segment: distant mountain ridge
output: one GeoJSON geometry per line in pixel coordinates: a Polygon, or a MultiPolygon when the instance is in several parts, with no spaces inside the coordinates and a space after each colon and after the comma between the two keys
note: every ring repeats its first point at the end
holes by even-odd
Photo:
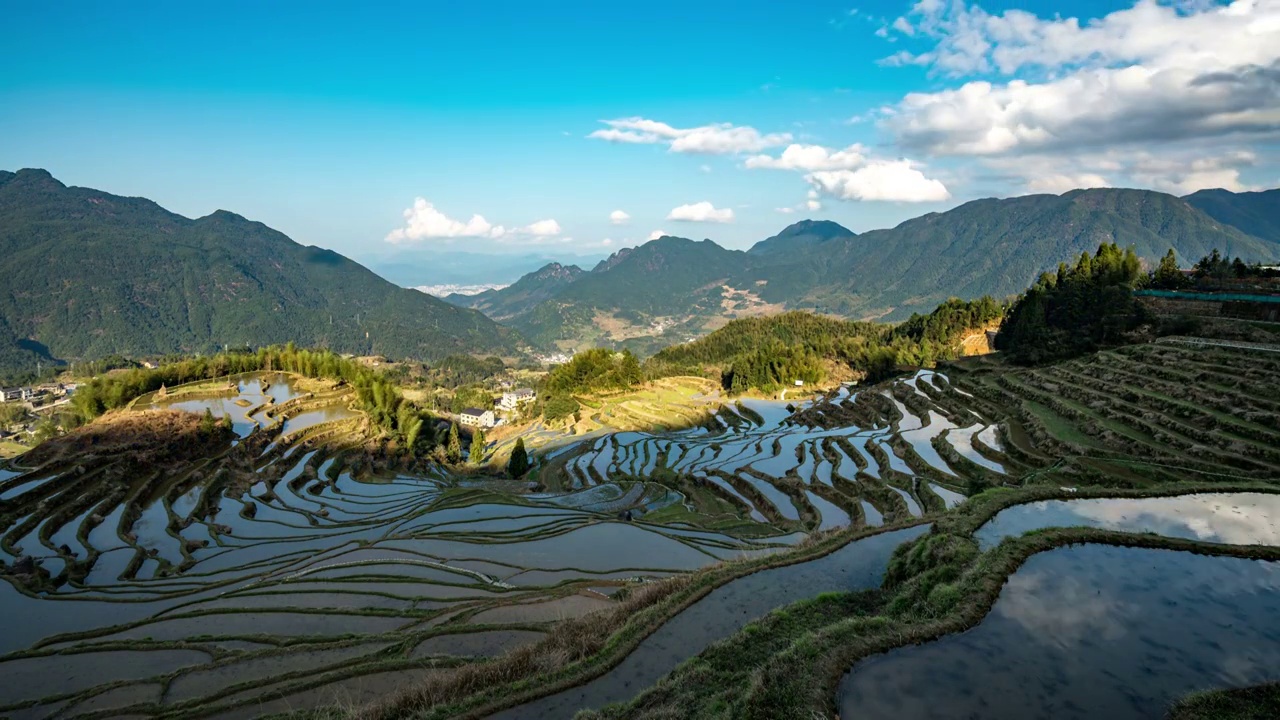
{"type": "Polygon", "coordinates": [[[513,352],[517,336],[478,312],[458,308],[414,290],[399,288],[331,250],[301,245],[265,225],[223,210],[195,220],[171,213],[150,200],[117,196],[97,190],[63,185],[44,170],[0,171],[0,270],[6,278],[0,296],[0,319],[9,332],[0,334],[0,371],[31,363],[43,348],[48,356],[78,360],[114,354],[139,355],[209,351],[216,348],[289,342],[353,353],[431,359],[458,352],[513,352]],[[16,342],[23,342],[26,354],[11,358],[16,342]]]}
{"type": "Polygon", "coordinates": [[[1280,243],[1280,189],[1262,191],[1234,193],[1223,189],[1201,190],[1184,198],[1188,203],[1219,221],[1233,226],[1246,233],[1265,240],[1280,243]]]}
{"type": "MultiPolygon", "coordinates": [[[[1004,297],[1021,291],[1040,273],[1111,241],[1129,247],[1153,263],[1172,247],[1185,267],[1217,247],[1229,256],[1269,262],[1280,258],[1280,241],[1243,232],[1235,223],[1267,233],[1268,206],[1280,193],[1240,194],[1212,191],[1214,216],[1196,206],[1210,204],[1196,195],[1184,198],[1148,190],[1090,189],[1050,195],[975,200],[946,212],[926,214],[891,228],[857,234],[831,221],[800,220],[744,252],[726,249],[709,240],[696,241],[668,236],[617,252],[570,283],[558,285],[542,302],[512,312],[505,320],[536,345],[572,349],[598,344],[629,347],[643,353],[714,330],[734,318],[804,309],[855,319],[904,320],[915,312],[926,313],[948,298],[1004,297]]],[[[495,291],[485,302],[510,308],[501,297],[511,289],[495,291]]]]}
{"type": "Polygon", "coordinates": [[[579,266],[552,262],[533,272],[526,274],[509,286],[468,295],[456,293],[445,296],[443,300],[457,306],[475,309],[483,312],[492,319],[500,321],[516,317],[530,310],[537,304],[555,295],[558,290],[572,283],[585,273],[579,266]]]}

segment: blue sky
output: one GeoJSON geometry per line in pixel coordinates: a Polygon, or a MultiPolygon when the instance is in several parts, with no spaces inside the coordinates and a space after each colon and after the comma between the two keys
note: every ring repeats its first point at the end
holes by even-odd
{"type": "Polygon", "coordinates": [[[1240,190],[1280,185],[1274,156],[1280,93],[1261,69],[1280,67],[1280,2],[984,2],[701,2],[490,2],[339,5],[335,3],[10,3],[6,11],[6,61],[0,76],[0,168],[45,167],[66,183],[151,198],[188,217],[226,208],[278,228],[300,242],[330,247],[361,260],[386,259],[423,247],[502,253],[597,254],[644,241],[655,230],[744,248],[802,217],[830,218],[861,232],[980,197],[1063,191],[1079,185],[1141,186],[1182,193],[1210,185],[1240,190]]]}

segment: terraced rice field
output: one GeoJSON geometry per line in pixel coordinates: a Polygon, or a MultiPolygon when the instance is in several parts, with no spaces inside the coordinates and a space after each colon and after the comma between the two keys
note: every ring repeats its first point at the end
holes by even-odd
{"type": "MultiPolygon", "coordinates": [[[[0,585],[0,612],[12,619],[0,639],[0,673],[13,681],[0,687],[0,714],[15,717],[247,717],[334,704],[357,705],[538,641],[559,621],[608,609],[648,582],[731,560],[781,552],[819,530],[874,527],[940,516],[974,492],[993,486],[1154,487],[1169,482],[1264,482],[1280,475],[1280,361],[1240,350],[1150,344],[1036,370],[1014,370],[980,358],[865,390],[846,387],[793,410],[778,402],[705,398],[705,411],[658,428],[565,437],[543,428],[534,476],[546,490],[534,493],[516,481],[473,479],[427,465],[396,473],[363,445],[365,422],[341,387],[299,389],[285,376],[241,378],[233,394],[183,389],[137,402],[231,416],[237,438],[223,454],[140,472],[98,455],[53,467],[0,470],[0,553],[11,581],[0,585]]],[[[732,582],[673,617],[672,630],[635,649],[636,683],[610,672],[581,689],[509,712],[542,708],[548,717],[568,717],[580,707],[629,699],[681,661],[769,610],[823,590],[875,587],[892,548],[924,532],[920,527],[853,543],[825,561],[865,568],[856,583],[812,577],[785,593],[748,592],[732,582]],[[747,596],[754,600],[734,622],[711,622],[741,606],[747,596]],[[720,628],[695,642],[678,627],[720,628]]],[[[1225,533],[1209,541],[1232,543],[1249,531],[1224,523],[1241,500],[1201,498],[1200,505],[1145,505],[1129,514],[1054,507],[1047,518],[1015,507],[991,521],[984,547],[1036,526],[1065,523],[1135,531],[1199,527],[1170,517],[1199,512],[1225,533]]],[[[796,565],[786,578],[821,571],[823,559],[796,565]]],[[[648,410],[623,403],[631,423],[648,410]]]]}
{"type": "Polygon", "coordinates": [[[81,466],[5,470],[0,477],[0,506],[6,519],[0,555],[10,569],[29,563],[35,569],[0,586],[0,613],[24,622],[7,624],[0,643],[0,674],[44,679],[2,686],[0,712],[13,717],[72,717],[122,713],[159,717],[243,717],[333,703],[360,703],[385,695],[397,686],[537,640],[554,622],[610,607],[623,588],[716,563],[783,549],[799,537],[763,525],[745,537],[693,527],[618,521],[618,508],[658,510],[685,502],[679,493],[655,483],[608,483],[559,493],[511,494],[501,484],[455,477],[437,469],[417,475],[373,473],[356,447],[344,447],[359,416],[339,393],[299,393],[285,376],[242,378],[234,394],[175,392],[164,398],[142,398],[134,407],[162,405],[232,417],[238,439],[225,455],[199,460],[175,475],[157,467],[145,477],[120,479],[111,458],[87,458],[81,466]]]}

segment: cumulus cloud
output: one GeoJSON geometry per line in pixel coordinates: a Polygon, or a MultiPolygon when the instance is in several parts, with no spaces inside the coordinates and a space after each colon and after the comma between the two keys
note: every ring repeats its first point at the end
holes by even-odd
{"type": "Polygon", "coordinates": [[[1033,194],[1061,194],[1075,189],[1088,188],[1106,188],[1112,185],[1102,176],[1090,173],[1068,174],[1059,173],[1036,176],[1028,179],[1027,190],[1033,194]]]}
{"type": "Polygon", "coordinates": [[[792,144],[787,146],[779,156],[757,155],[747,158],[744,163],[747,168],[797,170],[807,171],[853,169],[861,166],[865,161],[863,146],[855,143],[842,150],[832,150],[819,145],[792,144]]]}
{"type": "Polygon", "coordinates": [[[1128,172],[1138,183],[1177,195],[1185,195],[1202,189],[1221,188],[1236,192],[1241,192],[1259,189],[1241,182],[1240,169],[1255,165],[1257,159],[1254,153],[1247,151],[1238,151],[1218,156],[1200,156],[1189,160],[1160,155],[1142,154],[1133,161],[1128,172]]]}
{"type": "Polygon", "coordinates": [[[669,234],[664,230],[659,229],[651,232],[647,238],[648,241],[656,240],[669,234]]]}
{"type": "Polygon", "coordinates": [[[1236,192],[1258,189],[1243,181],[1240,173],[1259,164],[1259,155],[1247,149],[1235,148],[1218,151],[1195,145],[1178,148],[1163,148],[1157,151],[1140,148],[1125,148],[1061,155],[1043,153],[1027,155],[990,158],[983,162],[1008,180],[1023,182],[1024,192],[1060,194],[1071,189],[1097,187],[1145,187],[1177,195],[1182,195],[1208,188],[1222,188],[1236,192]]]}
{"type": "Polygon", "coordinates": [[[729,123],[710,124],[691,128],[676,128],[666,123],[639,117],[600,121],[609,127],[591,132],[587,137],[617,143],[640,144],[666,144],[670,152],[704,154],[735,154],[749,152],[756,152],[786,144],[793,138],[790,133],[763,133],[750,126],[735,126],[729,123]]]}
{"type": "Polygon", "coordinates": [[[556,220],[551,219],[537,221],[522,229],[523,232],[536,237],[548,237],[560,235],[562,231],[561,227],[556,220]]]}
{"type": "Polygon", "coordinates": [[[449,217],[424,198],[417,197],[412,206],[404,211],[405,227],[394,230],[386,236],[386,241],[392,243],[430,239],[466,237],[484,237],[497,238],[503,236],[506,232],[504,228],[490,224],[482,215],[474,214],[469,221],[463,222],[449,217]]]}
{"type": "Polygon", "coordinates": [[[666,219],[675,221],[690,222],[701,222],[728,223],[733,221],[734,217],[733,210],[728,208],[720,209],[714,207],[708,200],[696,203],[681,205],[671,210],[666,219]]]}
{"type": "Polygon", "coordinates": [[[631,218],[629,214],[621,210],[612,211],[609,216],[610,223],[616,225],[627,224],[631,218]]]}
{"type": "Polygon", "coordinates": [[[938,202],[947,200],[952,196],[940,180],[928,178],[908,160],[874,161],[857,170],[816,171],[805,176],[817,192],[843,200],[917,202],[938,202]]]}
{"type": "Polygon", "coordinates": [[[822,209],[819,192],[815,189],[811,188],[808,192],[805,208],[811,212],[818,211],[822,209]]]}
{"type": "Polygon", "coordinates": [[[934,48],[920,54],[900,53],[885,62],[918,64],[955,77],[976,73],[1012,74],[1029,69],[1038,70],[1048,80],[971,81],[956,89],[907,95],[882,122],[901,144],[937,155],[993,155],[1042,150],[1071,150],[1081,147],[1254,135],[1275,136],[1280,130],[1280,3],[1276,0],[1238,0],[1225,6],[1195,0],[1169,3],[1141,0],[1132,7],[1082,25],[1077,18],[1044,19],[1017,9],[995,16],[964,3],[920,2],[908,17],[912,33],[932,39],[934,48]]]}
{"type": "Polygon", "coordinates": [[[506,240],[521,237],[546,238],[559,236],[563,231],[557,220],[549,219],[536,221],[527,226],[512,228],[492,224],[479,214],[475,214],[466,222],[451,218],[426,199],[417,197],[412,206],[404,211],[405,226],[391,231],[385,238],[387,242],[395,244],[435,239],[482,238],[506,240]]]}

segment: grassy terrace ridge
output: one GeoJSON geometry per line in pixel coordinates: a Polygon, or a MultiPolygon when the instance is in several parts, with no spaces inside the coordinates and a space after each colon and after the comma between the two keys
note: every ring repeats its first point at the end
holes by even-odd
{"type": "Polygon", "coordinates": [[[1169,720],[1257,720],[1280,717],[1280,682],[1248,687],[1209,691],[1196,693],[1177,702],[1170,711],[1169,720]]]}

